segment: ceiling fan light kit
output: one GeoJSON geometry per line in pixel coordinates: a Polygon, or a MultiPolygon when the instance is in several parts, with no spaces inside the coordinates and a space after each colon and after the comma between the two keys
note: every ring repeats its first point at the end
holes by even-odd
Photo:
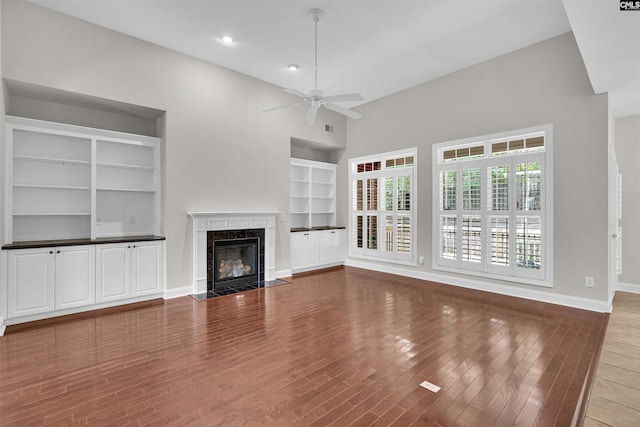
{"type": "MultiPolygon", "coordinates": [[[[302,102],[266,109],[264,112],[270,112],[294,106],[305,105],[309,105],[305,120],[307,124],[314,124],[318,109],[322,107],[354,119],[361,118],[361,114],[346,108],[341,107],[333,103],[338,102],[363,101],[363,97],[358,93],[353,93],[328,96],[324,96],[322,91],[318,89],[317,80],[318,82],[318,71],[317,26],[320,18],[324,12],[320,9],[315,8],[308,11],[312,17],[314,24],[314,90],[310,91],[306,94],[294,89],[284,89],[284,91],[297,96],[303,98],[302,102]]],[[[289,64],[288,69],[293,71],[291,66],[296,65],[295,71],[298,69],[296,64],[289,64]]]]}

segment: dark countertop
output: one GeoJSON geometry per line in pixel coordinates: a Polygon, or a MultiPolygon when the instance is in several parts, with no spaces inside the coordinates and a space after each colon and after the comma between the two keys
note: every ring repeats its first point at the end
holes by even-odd
{"type": "Polygon", "coordinates": [[[318,227],[306,228],[302,227],[298,228],[292,228],[291,227],[290,232],[303,232],[314,231],[331,230],[344,229],[347,227],[341,226],[321,226],[323,227],[318,227]]]}
{"type": "Polygon", "coordinates": [[[1,249],[23,249],[66,246],[88,245],[97,244],[122,243],[131,242],[165,240],[165,236],[144,235],[146,236],[127,236],[92,239],[85,238],[81,239],[46,240],[38,241],[30,241],[16,242],[9,244],[3,245],[1,249]]]}

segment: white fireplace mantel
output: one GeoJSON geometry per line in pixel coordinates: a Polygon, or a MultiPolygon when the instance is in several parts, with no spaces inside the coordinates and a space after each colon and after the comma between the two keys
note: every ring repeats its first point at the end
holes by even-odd
{"type": "Polygon", "coordinates": [[[265,229],[265,261],[264,272],[266,281],[275,280],[275,231],[278,212],[189,212],[188,216],[193,220],[193,293],[197,294],[207,292],[207,231],[248,229],[265,229]]]}

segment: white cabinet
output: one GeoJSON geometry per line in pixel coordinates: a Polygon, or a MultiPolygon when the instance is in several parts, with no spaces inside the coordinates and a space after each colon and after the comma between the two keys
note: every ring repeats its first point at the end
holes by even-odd
{"type": "Polygon", "coordinates": [[[54,299],[55,261],[53,248],[28,249],[8,251],[8,266],[7,270],[8,280],[7,294],[8,304],[7,318],[48,312],[54,310],[54,299]]]}
{"type": "Polygon", "coordinates": [[[10,116],[6,116],[5,201],[5,243],[32,241],[131,236],[156,235],[160,233],[160,138],[115,132],[10,116]]]}
{"type": "Polygon", "coordinates": [[[308,232],[297,232],[291,233],[292,270],[308,269],[317,266],[319,263],[319,237],[317,232],[310,231],[308,232]]]}
{"type": "Polygon", "coordinates": [[[345,259],[345,239],[345,229],[333,229],[331,230],[325,230],[318,232],[319,236],[319,252],[320,254],[319,263],[324,265],[337,263],[342,264],[345,259]]]}
{"type": "Polygon", "coordinates": [[[163,242],[159,241],[152,241],[150,242],[135,242],[132,246],[132,292],[134,297],[139,296],[157,293],[162,291],[163,281],[163,242]]]}
{"type": "Polygon", "coordinates": [[[163,286],[163,241],[149,241],[147,242],[133,242],[98,245],[96,256],[96,262],[97,278],[96,282],[97,296],[97,303],[127,299],[162,292],[163,286]]]}
{"type": "Polygon", "coordinates": [[[291,158],[291,163],[290,200],[291,228],[306,228],[335,226],[336,220],[335,216],[336,210],[336,168],[335,164],[291,158]]]}
{"type": "Polygon", "coordinates": [[[94,272],[95,260],[94,249],[93,245],[13,250],[8,251],[7,293],[8,301],[8,318],[17,317],[50,312],[63,309],[90,305],[95,303],[95,276],[94,272]]]}
{"type": "Polygon", "coordinates": [[[97,246],[96,255],[96,301],[100,303],[118,300],[126,299],[131,297],[131,257],[130,253],[131,249],[131,243],[114,243],[112,244],[105,244],[97,246]]]}
{"type": "Polygon", "coordinates": [[[91,305],[95,303],[95,248],[92,244],[82,246],[73,246],[59,247],[55,249],[55,301],[54,306],[55,310],[91,305]]]}
{"type": "Polygon", "coordinates": [[[292,272],[295,273],[344,264],[345,255],[344,257],[345,229],[330,229],[328,230],[311,230],[291,233],[291,244],[292,272]]]}
{"type": "Polygon", "coordinates": [[[164,240],[150,240],[119,243],[109,243],[6,250],[2,252],[7,264],[7,272],[3,279],[7,298],[7,320],[11,324],[40,319],[126,303],[161,297],[164,289],[164,240]]]}

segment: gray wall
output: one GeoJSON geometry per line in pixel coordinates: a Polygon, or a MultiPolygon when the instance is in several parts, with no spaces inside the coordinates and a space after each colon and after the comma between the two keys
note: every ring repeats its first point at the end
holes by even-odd
{"type": "MultiPolygon", "coordinates": [[[[158,126],[163,138],[163,221],[168,251],[168,288],[186,286],[192,284],[192,264],[191,231],[186,212],[194,211],[289,211],[289,165],[291,137],[320,142],[328,146],[345,146],[346,122],[344,117],[324,109],[320,110],[314,126],[304,124],[304,108],[281,110],[266,115],[262,109],[293,102],[293,96],[283,93],[279,88],[249,77],[35,5],[25,1],[2,0],[2,76],[16,81],[166,111],[158,126]],[[324,124],[333,125],[334,133],[324,132],[324,124]]],[[[290,269],[288,214],[285,222],[278,222],[276,242],[276,269],[290,269]]],[[[19,107],[29,113],[27,103],[23,101],[19,107]]]]}
{"type": "Polygon", "coordinates": [[[640,264],[639,260],[640,248],[640,223],[638,219],[640,215],[640,116],[630,116],[632,117],[618,118],[615,122],[615,148],[620,172],[622,176],[622,187],[623,191],[622,200],[622,252],[623,256],[622,265],[623,273],[618,280],[626,284],[637,285],[640,293],[640,264]]]}
{"type": "MultiPolygon", "coordinates": [[[[425,256],[425,265],[414,268],[431,274],[432,214],[431,150],[434,143],[513,130],[550,123],[554,126],[553,172],[554,176],[554,286],[549,292],[604,301],[608,299],[608,189],[608,95],[594,95],[583,63],[572,33],[568,33],[367,104],[357,109],[365,116],[359,120],[349,122],[346,149],[339,163],[339,182],[347,182],[347,159],[355,157],[416,146],[418,150],[418,256],[425,256]],[[584,276],[594,276],[595,288],[585,288],[584,276]]],[[[338,222],[347,222],[347,185],[340,185],[338,222]]]]}

